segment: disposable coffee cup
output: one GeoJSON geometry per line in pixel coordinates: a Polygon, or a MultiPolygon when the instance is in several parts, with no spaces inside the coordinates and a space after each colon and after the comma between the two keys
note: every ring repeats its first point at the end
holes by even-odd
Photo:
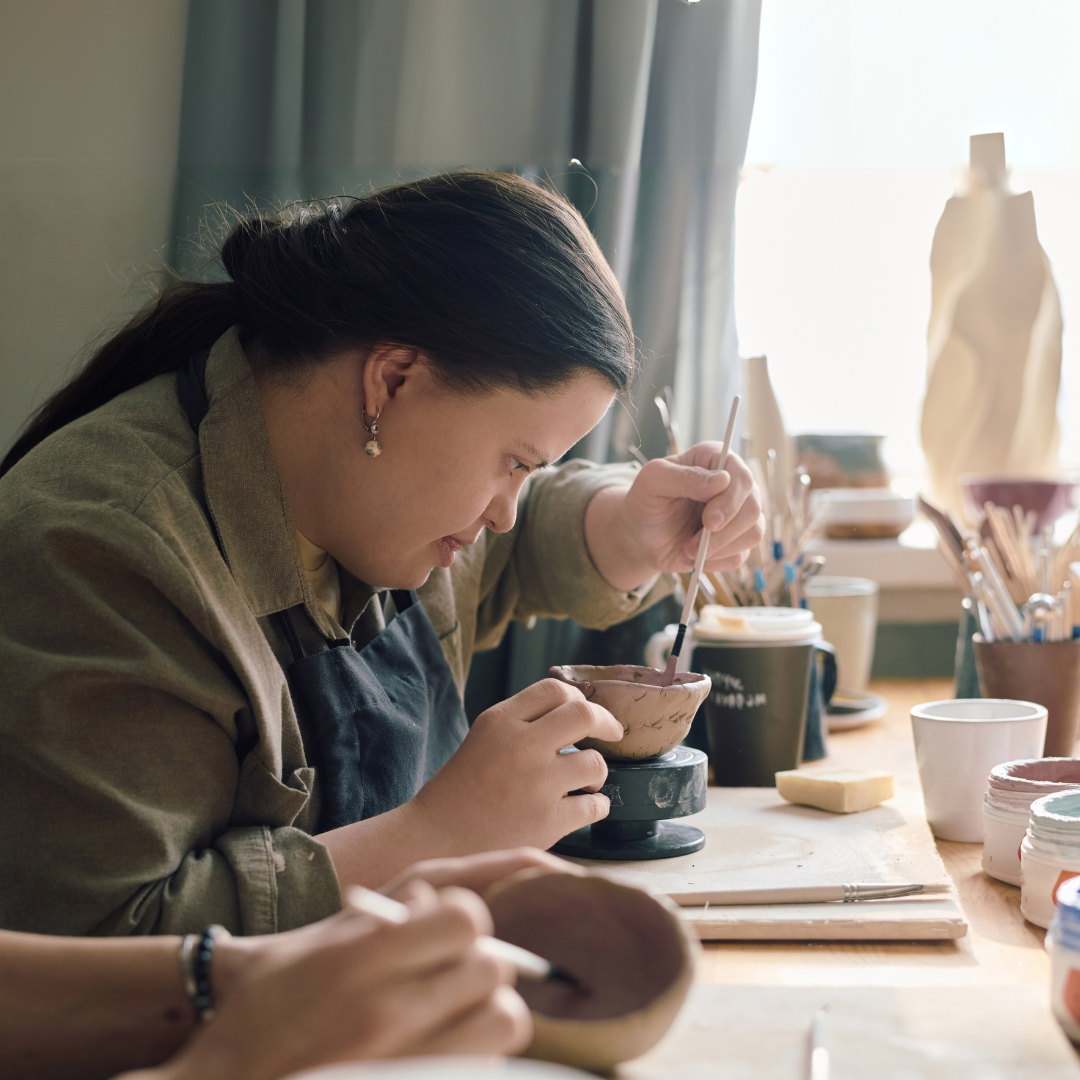
{"type": "MultiPolygon", "coordinates": [[[[725,608],[709,605],[704,608],[683,650],[689,669],[710,676],[713,688],[700,710],[685,742],[709,754],[715,784],[722,786],[774,787],[776,772],[796,768],[802,762],[809,707],[819,703],[810,701],[811,674],[818,651],[825,652],[829,669],[823,682],[834,685],[832,652],[821,638],[821,628],[808,610],[785,608],[725,608]]],[[[661,666],[671,648],[666,632],[651,639],[646,657],[651,666],[661,666]]],[[[820,706],[814,714],[820,726],[820,706]]]]}
{"type": "Polygon", "coordinates": [[[980,843],[984,841],[983,802],[992,768],[1005,762],[1041,757],[1047,728],[1047,711],[1044,706],[1031,702],[1002,699],[955,699],[918,705],[910,711],[916,756],[928,822],[934,835],[941,840],[980,843]]]}
{"type": "Polygon", "coordinates": [[[865,578],[820,576],[811,579],[806,586],[807,601],[814,618],[821,624],[823,636],[835,648],[839,691],[865,691],[869,683],[874,653],[877,626],[879,586],[875,581],[865,578]]]}

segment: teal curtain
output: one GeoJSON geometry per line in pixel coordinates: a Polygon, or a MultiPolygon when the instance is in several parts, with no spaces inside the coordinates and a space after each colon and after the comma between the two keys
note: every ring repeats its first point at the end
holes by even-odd
{"type": "MultiPolygon", "coordinates": [[[[573,453],[596,461],[627,460],[632,443],[651,457],[666,453],[666,439],[651,399],[666,384],[674,388],[677,420],[688,442],[720,437],[740,371],[733,303],[734,201],[754,104],[760,0],[190,0],[172,262],[183,271],[197,271],[229,208],[355,193],[390,182],[460,167],[508,168],[558,186],[581,208],[623,286],[640,345],[641,371],[630,402],[617,406],[573,453]]],[[[605,652],[606,643],[570,624],[543,623],[531,630],[515,626],[498,659],[502,691],[514,691],[546,672],[548,664],[605,652]]],[[[658,613],[651,614],[631,640],[637,649],[658,613]]],[[[613,639],[625,650],[628,630],[619,628],[613,639]]]]}

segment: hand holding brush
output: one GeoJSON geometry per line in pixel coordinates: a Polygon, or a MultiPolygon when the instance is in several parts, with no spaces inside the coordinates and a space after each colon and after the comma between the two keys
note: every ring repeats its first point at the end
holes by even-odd
{"type": "MultiPolygon", "coordinates": [[[[705,526],[703,521],[697,556],[689,584],[677,634],[662,682],[662,686],[670,686],[673,682],[689,619],[693,612],[699,584],[707,556],[711,534],[705,526]]],[[[722,471],[726,466],[741,398],[737,395],[733,401],[720,458],[719,467],[722,471]]]]}

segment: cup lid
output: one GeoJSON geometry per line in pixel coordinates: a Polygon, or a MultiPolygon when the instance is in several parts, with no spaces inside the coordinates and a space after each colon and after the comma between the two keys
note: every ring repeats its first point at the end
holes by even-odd
{"type": "Polygon", "coordinates": [[[813,640],[821,636],[822,629],[810,610],[798,608],[766,607],[725,607],[718,605],[704,605],[694,628],[696,640],[737,641],[760,641],[813,640]]]}

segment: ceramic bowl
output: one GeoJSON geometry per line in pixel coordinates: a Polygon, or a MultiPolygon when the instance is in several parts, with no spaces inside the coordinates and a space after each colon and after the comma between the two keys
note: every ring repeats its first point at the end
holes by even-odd
{"type": "Polygon", "coordinates": [[[549,980],[519,979],[517,987],[533,1013],[534,1035],[526,1056],[600,1072],[645,1053],[660,1040],[674,1020],[692,984],[700,945],[675,907],[666,897],[617,882],[597,872],[575,875],[542,870],[525,870],[498,884],[484,896],[492,914],[496,936],[542,956],[577,979],[577,986],[549,980]]]}
{"type": "Polygon", "coordinates": [[[609,710],[622,726],[625,734],[619,743],[587,738],[576,745],[583,749],[596,749],[607,758],[642,759],[665,754],[681,742],[688,732],[698,708],[712,689],[709,676],[692,673],[678,673],[672,685],[662,686],[663,672],[650,667],[632,665],[598,666],[579,665],[551,667],[549,676],[576,686],[590,700],[609,710]]]}
{"type": "Polygon", "coordinates": [[[1076,503],[1077,482],[1065,478],[1054,480],[982,476],[975,474],[964,474],[958,479],[973,521],[982,521],[984,503],[989,502],[1008,510],[1018,505],[1025,512],[1034,511],[1036,515],[1036,532],[1052,525],[1076,503]]]}

